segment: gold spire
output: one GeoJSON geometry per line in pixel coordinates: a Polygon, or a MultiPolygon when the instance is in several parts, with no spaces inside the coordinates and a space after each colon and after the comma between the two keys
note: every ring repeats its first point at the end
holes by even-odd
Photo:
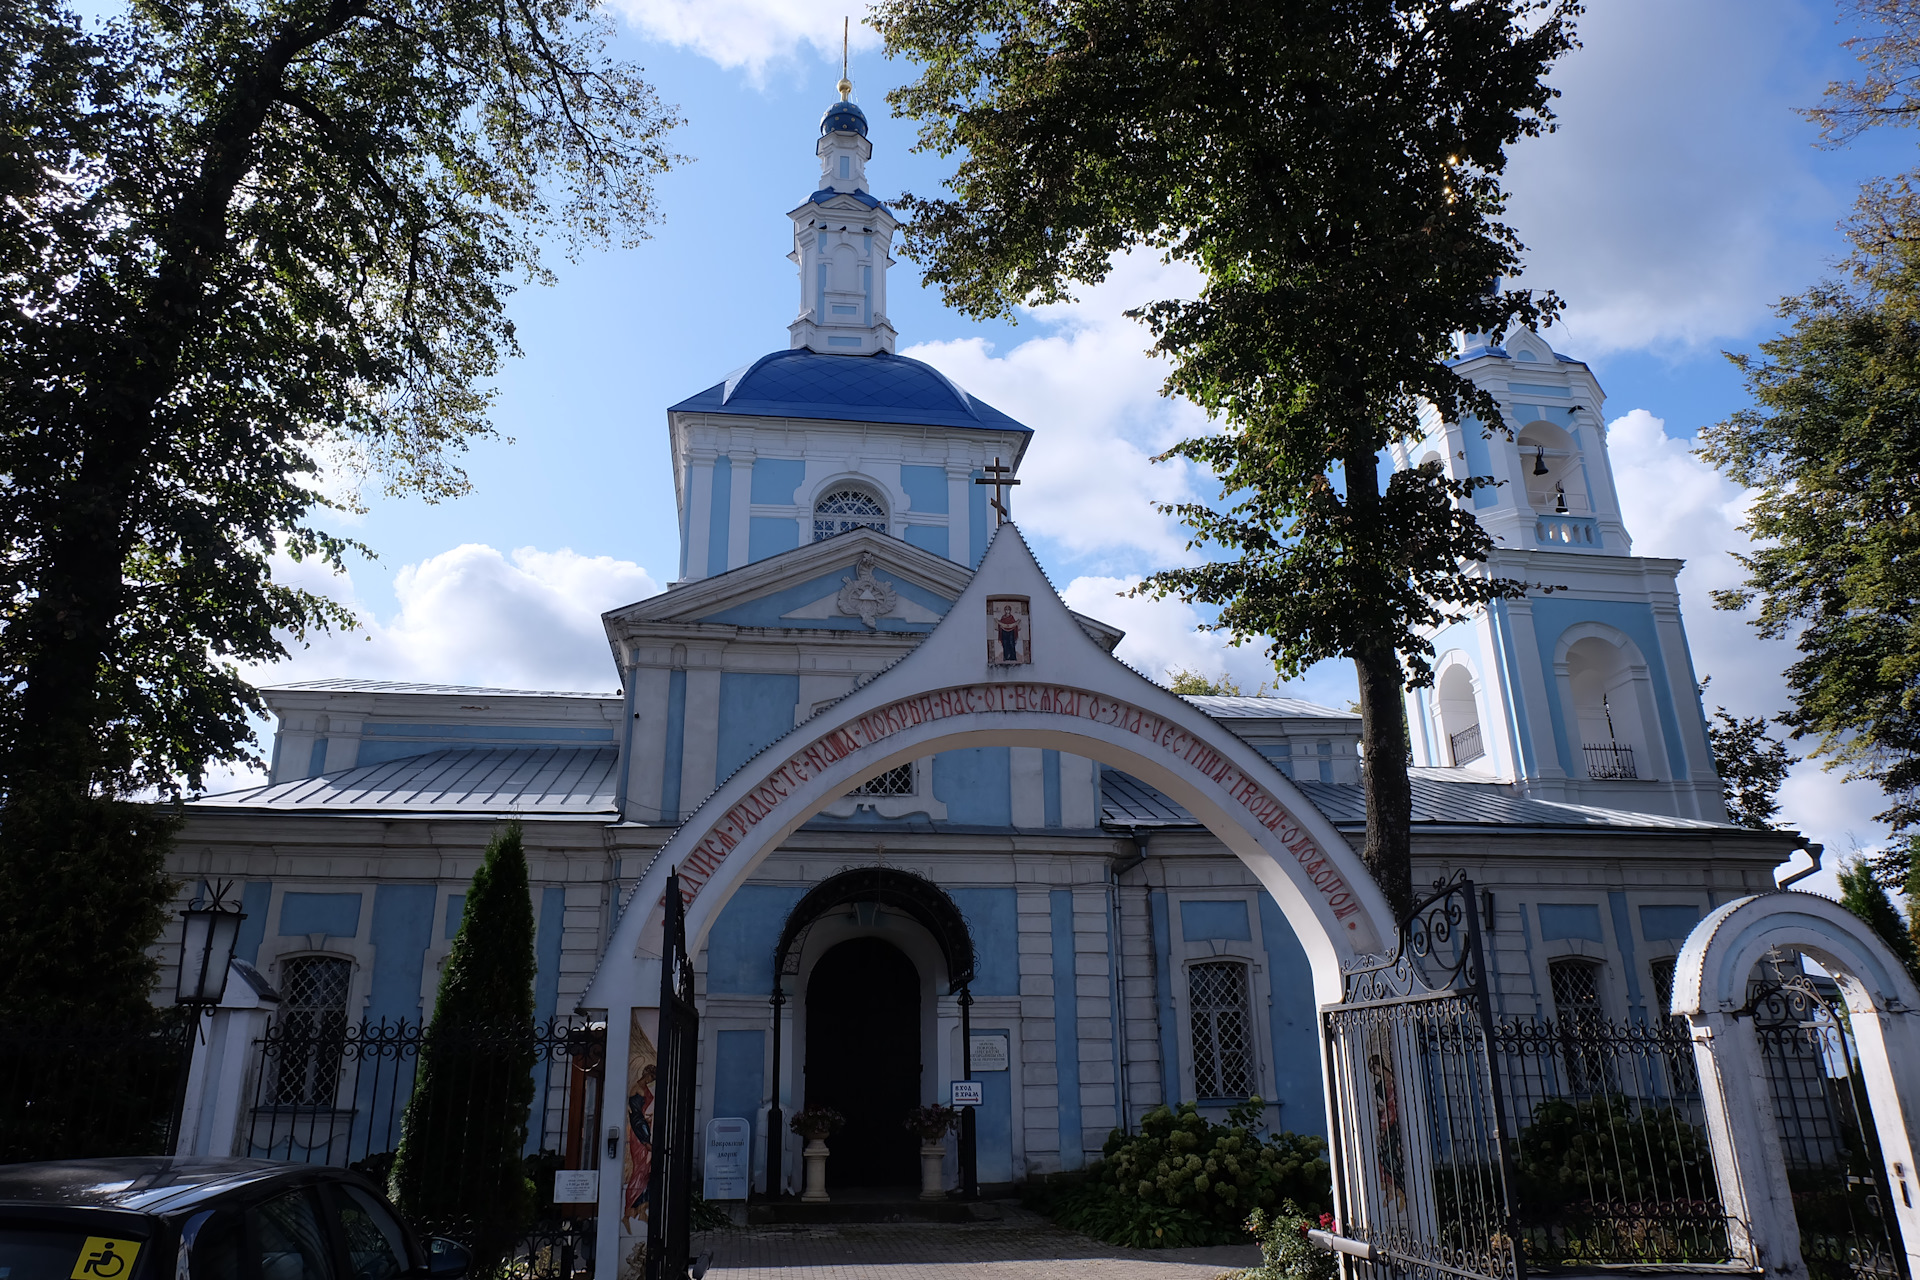
{"type": "Polygon", "coordinates": [[[852,85],[848,73],[849,68],[848,57],[848,45],[850,25],[850,17],[843,17],[843,74],[837,86],[842,101],[849,101],[852,85]]]}

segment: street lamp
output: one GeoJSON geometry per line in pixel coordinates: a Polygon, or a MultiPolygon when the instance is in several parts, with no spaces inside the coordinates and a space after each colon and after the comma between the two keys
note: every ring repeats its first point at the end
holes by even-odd
{"type": "Polygon", "coordinates": [[[212,886],[212,900],[194,899],[183,912],[183,935],[176,996],[176,1004],[202,1010],[218,1005],[223,998],[244,912],[239,905],[225,902],[224,898],[231,886],[231,881],[212,886]]]}
{"type": "Polygon", "coordinates": [[[183,912],[183,928],[175,1004],[186,1011],[186,1026],[182,1028],[181,1059],[177,1068],[176,1096],[171,1123],[171,1154],[180,1155],[181,1129],[194,1049],[199,1039],[203,1016],[223,1000],[244,911],[238,903],[228,903],[224,897],[233,885],[226,881],[211,886],[211,899],[196,897],[183,912]]]}

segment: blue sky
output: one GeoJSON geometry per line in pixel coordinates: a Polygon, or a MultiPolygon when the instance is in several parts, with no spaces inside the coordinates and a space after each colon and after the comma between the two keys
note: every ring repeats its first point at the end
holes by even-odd
{"type": "MultiPolygon", "coordinates": [[[[661,222],[641,247],[562,261],[554,287],[522,289],[510,304],[526,354],[501,379],[497,421],[505,439],[478,445],[467,460],[475,492],[439,505],[377,499],[349,530],[381,553],[325,587],[363,611],[360,633],[321,639],[261,680],[356,674],[543,687],[610,688],[614,679],[596,616],[665,584],[678,555],[663,409],[786,341],[797,298],[787,212],[813,189],[815,121],[834,95],[841,16],[859,8],[798,0],[618,0],[618,45],[687,117],[676,146],[694,160],[659,183],[661,222]]],[[[1688,438],[1746,402],[1722,349],[1749,350],[1775,330],[1772,303],[1826,275],[1845,248],[1835,228],[1862,177],[1908,168],[1914,139],[1898,132],[1825,153],[1796,111],[1853,66],[1833,4],[1806,0],[1599,0],[1582,22],[1583,45],[1556,70],[1562,129],[1515,151],[1510,216],[1529,246],[1527,282],[1560,291],[1570,310],[1549,341],[1592,364],[1607,392],[1614,456],[1637,552],[1687,558],[1681,590],[1699,669],[1717,676],[1710,700],[1751,715],[1782,709],[1784,647],[1757,643],[1739,620],[1710,610],[1706,589],[1734,582],[1741,495],[1688,454],[1688,438]]],[[[944,309],[905,260],[892,271],[890,309],[903,347],[1037,429],[1016,511],[1069,602],[1130,629],[1129,657],[1150,672],[1176,663],[1232,672],[1251,686],[1267,676],[1255,651],[1224,651],[1187,608],[1114,599],[1125,579],[1181,560],[1183,539],[1148,504],[1201,491],[1193,474],[1145,460],[1199,421],[1192,408],[1160,401],[1144,334],[1119,313],[1187,283],[1152,261],[1130,261],[1078,303],[1008,324],[976,324],[944,309]]],[[[889,117],[883,95],[909,72],[880,58],[872,34],[856,28],[852,79],[872,123],[871,185],[879,196],[936,189],[947,169],[937,157],[910,155],[911,126],[889,117]]],[[[1802,766],[1787,788],[1788,817],[1838,850],[1876,840],[1877,794],[1802,766]]],[[[1350,696],[1351,676],[1335,664],[1292,691],[1339,704],[1350,696]]]]}

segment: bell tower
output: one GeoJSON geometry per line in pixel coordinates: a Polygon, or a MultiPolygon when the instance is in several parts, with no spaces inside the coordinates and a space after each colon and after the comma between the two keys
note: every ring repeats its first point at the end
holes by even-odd
{"type": "Polygon", "coordinates": [[[790,327],[791,346],[829,354],[864,355],[895,351],[896,333],[886,314],[886,269],[893,264],[889,250],[900,223],[882,203],[866,191],[865,165],[873,153],[862,108],[850,101],[852,83],[844,74],[837,87],[841,97],[822,116],[816,152],[821,164],[818,189],[790,215],[794,223],[794,248],[789,257],[799,266],[800,312],[790,327]]]}
{"type": "Polygon", "coordinates": [[[1608,455],[1603,390],[1586,364],[1556,352],[1536,332],[1520,331],[1499,347],[1482,335],[1465,336],[1452,366],[1498,401],[1502,420],[1490,433],[1481,422],[1447,423],[1429,407],[1424,413],[1425,439],[1393,447],[1396,468],[1439,460],[1453,477],[1486,476],[1499,482],[1469,498],[1473,512],[1496,546],[1484,571],[1543,587],[1520,600],[1496,601],[1462,621],[1433,631],[1435,684],[1407,694],[1415,765],[1517,784],[1523,794],[1626,810],[1725,821],[1721,787],[1714,769],[1675,582],[1683,561],[1633,555],[1608,455]]]}

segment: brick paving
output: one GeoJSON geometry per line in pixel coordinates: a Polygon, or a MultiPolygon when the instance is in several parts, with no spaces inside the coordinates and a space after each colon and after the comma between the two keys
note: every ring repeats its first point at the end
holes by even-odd
{"type": "Polygon", "coordinates": [[[1260,1261],[1255,1245],[1153,1251],[1118,1248],[1061,1228],[1030,1212],[1006,1205],[999,1221],[958,1224],[905,1223],[743,1227],[696,1235],[695,1253],[713,1253],[707,1280],[959,1280],[966,1276],[988,1280],[1218,1280],[1260,1261]]]}

